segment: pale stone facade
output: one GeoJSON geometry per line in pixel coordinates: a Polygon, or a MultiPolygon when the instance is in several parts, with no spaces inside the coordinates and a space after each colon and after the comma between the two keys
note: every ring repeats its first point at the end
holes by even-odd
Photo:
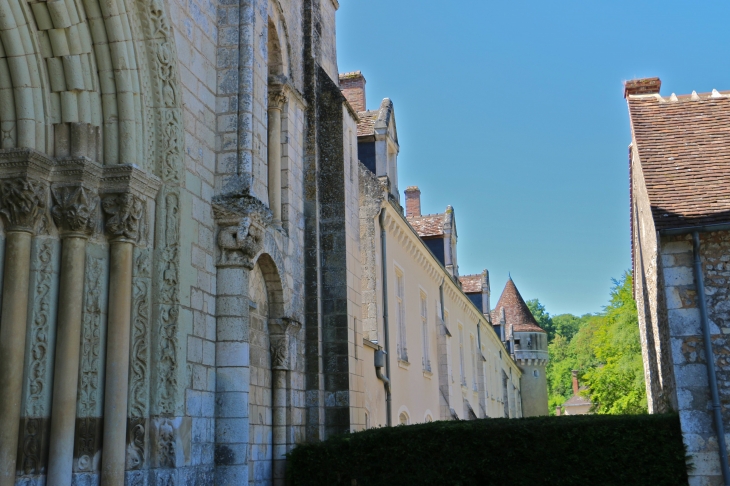
{"type": "Polygon", "coordinates": [[[379,179],[362,165],[360,175],[360,229],[363,260],[362,293],[364,345],[359,351],[364,358],[366,396],[364,402],[367,427],[443,420],[522,416],[521,372],[492,327],[488,318],[464,293],[458,281],[430,251],[410,224],[389,192],[386,177],[379,179]],[[382,363],[376,354],[384,352],[382,363]]]}

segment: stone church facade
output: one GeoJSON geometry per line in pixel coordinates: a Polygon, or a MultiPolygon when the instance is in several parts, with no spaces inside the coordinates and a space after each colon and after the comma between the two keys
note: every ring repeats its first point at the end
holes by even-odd
{"type": "Polygon", "coordinates": [[[336,0],[169,0],[11,0],[0,3],[0,196],[2,271],[0,346],[0,485],[283,484],[283,454],[297,442],[320,439],[358,425],[351,407],[357,396],[350,388],[354,316],[359,316],[358,221],[345,215],[357,207],[356,117],[339,91],[335,43],[336,0]]]}

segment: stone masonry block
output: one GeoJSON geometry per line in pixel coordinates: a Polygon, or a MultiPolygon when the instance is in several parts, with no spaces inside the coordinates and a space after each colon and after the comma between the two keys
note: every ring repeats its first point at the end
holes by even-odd
{"type": "Polygon", "coordinates": [[[674,309],[668,311],[668,316],[670,332],[671,336],[692,336],[701,334],[699,309],[695,308],[691,308],[687,309],[674,309]]]}
{"type": "Polygon", "coordinates": [[[245,285],[245,281],[243,277],[243,270],[239,268],[228,267],[218,269],[218,295],[241,295],[249,285],[245,285]]]}
{"type": "Polygon", "coordinates": [[[233,342],[220,342],[216,344],[216,365],[220,367],[231,367],[248,366],[249,362],[249,343],[233,342]]]}
{"type": "Polygon", "coordinates": [[[672,267],[664,269],[664,277],[666,286],[693,285],[694,281],[694,275],[692,267],[683,266],[681,267],[672,267]]]}
{"type": "Polygon", "coordinates": [[[250,373],[249,368],[237,367],[233,367],[231,368],[218,368],[216,375],[216,390],[219,392],[247,392],[249,388],[249,379],[250,373]]]}
{"type": "Polygon", "coordinates": [[[217,302],[217,314],[220,316],[240,316],[244,315],[245,303],[245,299],[242,297],[229,296],[225,297],[218,297],[217,302]]]}
{"type": "Polygon", "coordinates": [[[702,435],[708,437],[713,433],[713,426],[711,414],[708,410],[703,411],[695,410],[679,411],[682,432],[685,434],[690,433],[702,435]]]}
{"type": "Polygon", "coordinates": [[[225,393],[217,393],[216,404],[217,417],[236,418],[248,418],[249,401],[248,392],[225,392],[225,393]]]}
{"type": "Polygon", "coordinates": [[[249,443],[249,422],[248,418],[217,418],[215,426],[216,428],[216,443],[249,443]]]}
{"type": "Polygon", "coordinates": [[[720,470],[719,457],[718,452],[694,452],[696,453],[690,453],[689,463],[690,461],[694,467],[687,473],[691,476],[711,476],[716,474],[720,470]]]}
{"type": "Polygon", "coordinates": [[[661,250],[661,254],[668,254],[688,252],[692,253],[692,243],[689,241],[671,241],[663,244],[661,250]]]}
{"type": "Polygon", "coordinates": [[[241,341],[245,339],[246,334],[244,326],[244,319],[237,317],[217,317],[217,339],[220,341],[241,341]]]}

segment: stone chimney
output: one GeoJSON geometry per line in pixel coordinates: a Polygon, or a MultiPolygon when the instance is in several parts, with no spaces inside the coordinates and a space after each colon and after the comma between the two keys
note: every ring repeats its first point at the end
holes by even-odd
{"type": "Polygon", "coordinates": [[[657,76],[652,78],[646,78],[631,80],[624,82],[624,99],[631,95],[642,95],[657,94],[660,92],[661,82],[657,76]]]}
{"type": "Polygon", "coordinates": [[[557,405],[556,410],[556,416],[561,416],[562,411],[562,407],[561,405],[557,405]]]}
{"type": "Polygon", "coordinates": [[[578,396],[579,392],[578,375],[578,371],[576,370],[572,370],[572,382],[573,392],[574,396],[578,396]]]}
{"type": "Polygon", "coordinates": [[[404,190],[406,201],[406,217],[416,217],[421,216],[420,196],[421,192],[417,186],[410,186],[404,190]]]}
{"type": "Polygon", "coordinates": [[[366,111],[366,101],[365,88],[366,80],[360,71],[339,74],[340,88],[343,94],[353,109],[357,112],[366,111]]]}

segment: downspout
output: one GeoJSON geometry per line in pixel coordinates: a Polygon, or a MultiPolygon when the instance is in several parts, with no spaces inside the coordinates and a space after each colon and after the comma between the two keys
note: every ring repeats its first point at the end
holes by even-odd
{"type": "Polygon", "coordinates": [[[392,422],[391,383],[389,379],[390,371],[390,362],[388,354],[390,350],[389,343],[388,299],[387,282],[386,234],[384,222],[386,208],[382,207],[379,216],[379,220],[381,243],[381,259],[382,281],[383,315],[384,350],[379,349],[376,353],[375,365],[376,367],[376,376],[383,381],[386,393],[386,425],[390,427],[392,422]],[[385,368],[385,375],[382,374],[383,364],[385,368]]]}
{"type": "Polygon", "coordinates": [[[693,238],[694,269],[703,336],[705,351],[707,370],[712,400],[714,420],[718,442],[722,473],[725,486],[730,486],[730,466],[728,462],[728,455],[723,422],[716,375],[714,363],[714,353],[712,347],[711,336],[705,298],[705,292],[700,254],[700,240],[698,231],[693,231],[693,238]]]}

